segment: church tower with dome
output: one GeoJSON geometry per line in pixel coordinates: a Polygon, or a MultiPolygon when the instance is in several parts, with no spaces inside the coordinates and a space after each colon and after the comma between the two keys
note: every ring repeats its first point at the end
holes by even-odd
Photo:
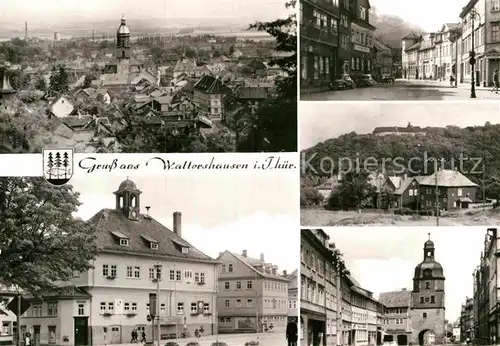
{"type": "Polygon", "coordinates": [[[410,312],[412,333],[412,343],[417,345],[432,344],[442,344],[445,336],[445,279],[442,266],[435,259],[435,247],[430,238],[429,232],[429,239],[424,243],[423,254],[423,261],[415,267],[413,282],[413,289],[411,295],[411,308],[410,312]]]}
{"type": "Polygon", "coordinates": [[[121,22],[119,27],[117,31],[116,46],[116,58],[118,63],[117,70],[117,74],[128,74],[130,67],[130,31],[126,23],[125,15],[122,15],[121,22]]]}

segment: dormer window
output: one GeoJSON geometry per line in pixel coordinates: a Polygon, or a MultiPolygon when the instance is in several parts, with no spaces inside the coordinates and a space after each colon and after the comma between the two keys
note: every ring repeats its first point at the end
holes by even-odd
{"type": "Polygon", "coordinates": [[[189,247],[187,247],[183,246],[182,249],[182,253],[184,254],[188,254],[189,252],[189,247]]]}
{"type": "Polygon", "coordinates": [[[159,246],[159,244],[155,242],[151,242],[150,244],[150,248],[153,250],[158,250],[159,246]]]}
{"type": "Polygon", "coordinates": [[[121,246],[123,246],[128,247],[130,238],[126,235],[121,232],[117,231],[111,231],[110,233],[118,240],[118,244],[121,246]]]}
{"type": "Polygon", "coordinates": [[[171,239],[172,243],[175,245],[176,249],[182,253],[183,254],[188,254],[189,252],[190,245],[182,240],[180,239],[171,239]]]}

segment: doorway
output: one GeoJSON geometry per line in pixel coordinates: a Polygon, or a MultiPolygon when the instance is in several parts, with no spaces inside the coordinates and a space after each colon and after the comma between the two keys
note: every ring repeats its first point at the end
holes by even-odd
{"type": "Polygon", "coordinates": [[[83,345],[87,345],[88,337],[88,317],[74,317],[74,345],[77,346],[83,345]]]}
{"type": "Polygon", "coordinates": [[[39,346],[40,344],[40,325],[34,325],[33,328],[33,346],[39,346]]]}
{"type": "Polygon", "coordinates": [[[110,327],[111,331],[111,333],[109,343],[112,344],[120,344],[121,342],[121,327],[116,325],[110,327]]]}

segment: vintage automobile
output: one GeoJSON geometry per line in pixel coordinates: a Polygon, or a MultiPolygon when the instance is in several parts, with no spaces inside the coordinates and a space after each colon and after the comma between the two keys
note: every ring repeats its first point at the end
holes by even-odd
{"type": "Polygon", "coordinates": [[[341,78],[334,80],[329,86],[330,90],[341,90],[354,89],[356,86],[355,82],[352,79],[349,74],[345,74],[341,76],[341,78]]]}
{"type": "Polygon", "coordinates": [[[369,74],[361,74],[356,80],[356,85],[359,87],[370,87],[375,85],[375,81],[371,75],[369,74]]]}
{"type": "Polygon", "coordinates": [[[381,78],[381,83],[386,84],[394,84],[395,80],[393,76],[391,75],[382,75],[381,78]]]}

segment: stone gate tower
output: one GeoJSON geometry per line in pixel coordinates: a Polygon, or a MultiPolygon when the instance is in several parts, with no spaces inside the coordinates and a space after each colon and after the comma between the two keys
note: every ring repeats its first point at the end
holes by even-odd
{"type": "Polygon", "coordinates": [[[419,345],[428,344],[442,344],[445,332],[445,279],[442,266],[435,259],[435,249],[434,244],[430,239],[430,232],[429,239],[425,242],[423,252],[423,261],[415,267],[410,315],[411,316],[412,332],[411,340],[413,344],[419,345]]]}

